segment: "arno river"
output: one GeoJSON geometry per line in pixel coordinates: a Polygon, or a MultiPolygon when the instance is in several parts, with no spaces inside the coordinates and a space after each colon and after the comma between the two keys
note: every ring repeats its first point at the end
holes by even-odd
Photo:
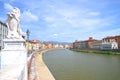
{"type": "Polygon", "coordinates": [[[99,54],[85,53],[75,52],[65,49],[60,49],[56,50],[53,50],[49,51],[44,54],[43,53],[43,58],[48,67],[52,73],[56,80],[120,80],[120,55],[113,55],[99,54]]]}

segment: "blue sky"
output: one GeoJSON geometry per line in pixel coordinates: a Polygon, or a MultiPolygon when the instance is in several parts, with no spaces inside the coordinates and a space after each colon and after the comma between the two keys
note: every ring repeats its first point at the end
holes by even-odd
{"type": "Polygon", "coordinates": [[[92,37],[96,39],[101,39],[107,36],[111,36],[120,35],[120,0],[0,0],[0,20],[4,22],[5,22],[6,18],[7,18],[6,13],[12,10],[14,6],[20,8],[21,12],[21,19],[20,26],[22,29],[23,33],[25,33],[27,29],[29,29],[31,34],[30,35],[30,39],[37,39],[41,41],[51,41],[68,42],[72,42],[76,40],[84,40],[90,38],[88,37],[92,37]]]}

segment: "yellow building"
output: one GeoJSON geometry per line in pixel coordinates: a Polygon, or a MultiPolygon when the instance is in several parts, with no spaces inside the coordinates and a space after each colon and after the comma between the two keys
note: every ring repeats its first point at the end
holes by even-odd
{"type": "Polygon", "coordinates": [[[40,49],[39,46],[39,40],[32,40],[32,44],[33,50],[39,50],[40,49]]]}
{"type": "Polygon", "coordinates": [[[26,40],[26,43],[25,43],[27,51],[32,51],[33,49],[33,42],[29,40],[26,40]]]}

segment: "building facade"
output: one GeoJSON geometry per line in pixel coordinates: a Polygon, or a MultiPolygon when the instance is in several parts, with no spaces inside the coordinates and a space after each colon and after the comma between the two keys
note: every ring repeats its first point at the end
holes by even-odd
{"type": "Polygon", "coordinates": [[[91,45],[93,50],[94,49],[100,49],[101,48],[102,40],[97,40],[99,41],[94,41],[91,45]]]}
{"type": "Polygon", "coordinates": [[[108,36],[110,37],[106,37],[102,39],[101,49],[104,50],[109,50],[116,49],[120,48],[120,36],[108,36]]]}
{"type": "Polygon", "coordinates": [[[96,40],[91,37],[90,36],[88,40],[81,41],[77,41],[77,39],[73,44],[73,48],[78,49],[92,49],[92,43],[96,41],[98,40],[96,40]]]}
{"type": "Polygon", "coordinates": [[[120,35],[116,36],[115,35],[116,42],[118,43],[118,47],[120,50],[120,35]]]}
{"type": "Polygon", "coordinates": [[[79,49],[79,44],[80,46],[79,41],[75,40],[77,41],[73,42],[73,48],[77,49],[78,47],[79,49]]]}
{"type": "Polygon", "coordinates": [[[0,50],[4,47],[3,43],[3,39],[5,39],[8,33],[8,29],[6,24],[0,21],[0,50]]]}

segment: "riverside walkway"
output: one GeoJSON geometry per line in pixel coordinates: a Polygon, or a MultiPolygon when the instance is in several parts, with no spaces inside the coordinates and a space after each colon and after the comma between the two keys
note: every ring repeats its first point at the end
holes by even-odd
{"type": "Polygon", "coordinates": [[[55,80],[55,79],[46,65],[43,60],[42,55],[44,53],[49,50],[41,50],[37,52],[33,55],[31,63],[31,66],[29,71],[28,78],[30,80],[55,80]]]}

